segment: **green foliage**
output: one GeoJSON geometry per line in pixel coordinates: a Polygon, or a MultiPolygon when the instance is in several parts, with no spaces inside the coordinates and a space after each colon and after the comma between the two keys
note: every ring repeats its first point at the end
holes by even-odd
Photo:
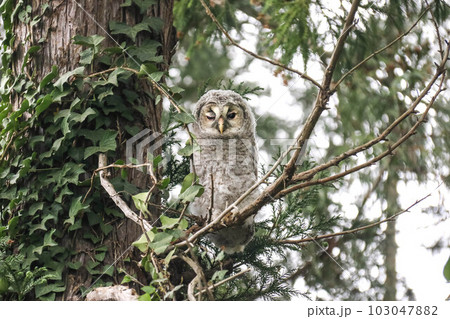
{"type": "Polygon", "coordinates": [[[444,267],[443,273],[446,280],[449,281],[450,281],[450,257],[444,267]]]}
{"type": "MultiPolygon", "coordinates": [[[[23,299],[27,296],[37,299],[53,300],[66,289],[63,274],[72,271],[85,271],[95,278],[102,274],[102,279],[97,281],[96,285],[106,284],[117,275],[114,267],[105,268],[103,261],[109,258],[103,242],[108,237],[117,221],[123,217],[101,187],[98,179],[90,176],[98,166],[97,155],[106,152],[110,162],[116,162],[124,151],[124,141],[143,129],[142,115],[147,115],[142,106],[146,98],[156,98],[156,93],[148,92],[145,87],[139,85],[137,65],[144,64],[151,73],[152,81],[160,81],[162,74],[156,65],[163,61],[159,48],[161,44],[154,40],[146,39],[137,46],[136,41],[142,34],[159,34],[163,23],[157,18],[144,17],[147,9],[154,1],[128,1],[123,6],[136,6],[141,10],[142,22],[132,26],[111,22],[112,33],[125,37],[122,49],[104,47],[104,37],[97,35],[73,37],[73,43],[83,47],[80,57],[80,66],[64,74],[60,74],[55,65],[48,74],[30,76],[26,74],[26,66],[40,50],[39,45],[31,47],[25,56],[21,74],[11,74],[12,23],[17,15],[23,23],[31,23],[36,20],[22,2],[3,1],[0,10],[4,21],[5,37],[2,42],[0,125],[0,214],[1,232],[10,236],[16,254],[12,254],[12,249],[2,252],[2,259],[7,261],[2,269],[9,282],[8,298],[23,299]],[[79,254],[72,244],[74,238],[91,246],[95,259],[83,264],[76,260],[79,254]],[[11,96],[19,96],[21,102],[18,109],[13,109],[11,96]]],[[[135,195],[142,192],[130,183],[126,171],[122,171],[111,180],[116,188],[135,195]]],[[[168,189],[170,180],[180,181],[172,175],[162,179],[159,185],[160,190],[168,189]]],[[[185,124],[187,118],[180,115],[170,122],[185,124]]],[[[179,89],[165,87],[170,93],[177,93],[179,89]]],[[[158,241],[154,241],[155,249],[162,247],[158,241]]],[[[177,175],[186,175],[181,167],[177,175]]],[[[174,231],[171,239],[181,235],[174,231]]],[[[180,227],[186,227],[184,221],[180,227]]]]}
{"type": "Polygon", "coordinates": [[[44,267],[38,267],[30,268],[23,253],[15,254],[11,252],[11,247],[13,243],[9,236],[5,235],[3,230],[0,234],[0,300],[25,300],[26,297],[30,298],[29,294],[35,290],[35,298],[39,298],[43,287],[47,287],[47,279],[52,278],[51,274],[47,274],[47,269],[44,267]]]}
{"type": "Polygon", "coordinates": [[[260,47],[265,49],[267,55],[274,55],[277,50],[280,50],[280,61],[284,64],[289,64],[296,53],[301,52],[305,65],[310,57],[309,44],[315,40],[314,24],[310,16],[310,0],[281,1],[272,0],[268,1],[264,1],[260,15],[260,19],[266,29],[261,35],[261,40],[260,47]]]}
{"type": "MultiPolygon", "coordinates": [[[[157,188],[165,214],[151,230],[133,243],[143,255],[140,264],[149,281],[142,283],[124,270],[105,265],[112,256],[105,242],[123,217],[92,174],[98,167],[97,154],[107,153],[109,163],[123,164],[124,145],[128,139],[144,129],[145,101],[161,102],[162,97],[156,88],[164,89],[179,102],[182,88],[161,84],[167,74],[160,67],[164,61],[158,35],[163,25],[162,20],[147,17],[146,13],[155,0],[127,0],[121,5],[125,10],[131,8],[141,15],[134,26],[111,20],[109,28],[120,42],[120,47],[104,47],[105,38],[99,35],[75,36],[72,43],[82,46],[78,67],[62,75],[55,65],[44,75],[27,74],[27,67],[40,52],[40,43],[30,45],[25,53],[19,74],[12,74],[14,39],[13,24],[19,21],[33,27],[52,7],[46,4],[35,13],[27,3],[5,0],[0,5],[5,32],[1,45],[0,118],[0,295],[3,300],[31,299],[54,300],[66,289],[65,274],[73,272],[86,272],[98,286],[120,281],[141,286],[141,300],[187,299],[187,284],[193,276],[191,268],[179,260],[174,244],[184,239],[196,219],[180,217],[176,210],[184,208],[204,191],[193,174],[189,174],[189,158],[198,147],[192,134],[183,146],[175,135],[177,130],[193,122],[192,116],[180,108],[181,114],[173,107],[163,113],[162,130],[165,140],[160,155],[148,157],[158,178],[157,188]],[[89,243],[88,261],[81,264],[74,240],[89,243]],[[181,186],[177,199],[168,201],[175,186],[181,186]]],[[[246,268],[251,271],[214,289],[215,300],[289,299],[300,293],[291,288],[300,275],[312,291],[322,289],[341,299],[381,299],[384,285],[368,271],[373,268],[383,269],[380,231],[372,229],[360,233],[350,240],[328,240],[300,246],[286,241],[366,224],[370,221],[364,214],[364,204],[353,221],[341,215],[342,204],[332,196],[336,189],[329,184],[299,191],[273,203],[270,211],[257,223],[255,237],[243,253],[227,256],[202,237],[189,254],[204,270],[208,284],[218,283],[246,268]],[[359,290],[358,281],[370,277],[371,287],[367,295],[359,290]]],[[[373,137],[406,108],[414,90],[422,87],[432,65],[429,40],[418,28],[411,36],[370,61],[343,82],[337,93],[338,103],[336,117],[324,121],[323,128],[330,138],[326,156],[330,158],[373,137]],[[411,39],[417,46],[407,45],[411,39]]],[[[244,1],[232,0],[210,8],[223,26],[239,41],[245,37],[245,24],[259,22],[257,52],[290,65],[297,56],[302,58],[305,66],[313,58],[327,64],[330,57],[329,44],[336,42],[343,28],[344,14],[328,10],[321,1],[306,0],[284,1],[244,1]],[[319,23],[313,16],[321,14],[319,23]]],[[[187,100],[209,88],[231,89],[242,95],[259,94],[261,88],[235,82],[235,77],[248,67],[250,60],[230,71],[231,55],[227,41],[208,17],[198,0],[178,0],[174,10],[180,43],[179,74],[173,81],[185,89],[182,97],[187,100]]],[[[424,8],[418,1],[393,1],[363,5],[360,20],[344,47],[343,57],[336,67],[335,81],[368,55],[388,43],[412,24],[424,8]]],[[[434,149],[428,150],[421,146],[425,136],[422,130],[384,169],[390,181],[378,189],[378,196],[395,204],[397,199],[388,187],[410,172],[420,181],[430,177],[425,173],[431,161],[436,177],[440,168],[448,166],[448,101],[437,101],[436,131],[432,134],[434,149]]],[[[129,169],[115,168],[111,181],[119,194],[146,217],[151,216],[154,209],[149,205],[157,196],[130,183],[129,169]]],[[[289,124],[267,116],[258,122],[258,134],[263,138],[272,138],[282,129],[292,136],[289,124]]],[[[434,1],[431,10],[439,24],[449,18],[449,7],[442,1],[434,1]]],[[[376,170],[357,176],[364,186],[373,185],[376,170]]],[[[310,108],[316,92],[308,89],[300,101],[306,109],[310,108]]],[[[400,137],[413,119],[395,128],[391,138],[400,137]]],[[[306,161],[299,170],[306,170],[315,164],[306,161]]],[[[382,149],[376,147],[368,156],[376,154],[382,149]]],[[[449,279],[447,262],[443,274],[449,279]]],[[[277,151],[264,145],[271,155],[277,151]]]]}

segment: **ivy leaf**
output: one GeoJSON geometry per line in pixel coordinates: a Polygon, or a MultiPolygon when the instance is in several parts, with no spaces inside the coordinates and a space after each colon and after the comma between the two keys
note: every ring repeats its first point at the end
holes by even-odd
{"type": "Polygon", "coordinates": [[[51,94],[53,98],[54,102],[61,102],[61,99],[66,96],[70,94],[71,92],[72,91],[68,89],[64,91],[61,91],[57,88],[55,88],[52,92],[51,94]]]}
{"type": "Polygon", "coordinates": [[[203,193],[204,191],[204,187],[200,185],[192,185],[182,193],[180,194],[179,198],[183,200],[183,202],[192,202],[196,197],[200,197],[203,193]]]}
{"type": "Polygon", "coordinates": [[[134,3],[138,6],[140,10],[140,14],[142,14],[146,13],[147,9],[152,5],[156,4],[158,2],[154,0],[133,0],[134,3]]]}
{"type": "Polygon", "coordinates": [[[77,270],[82,266],[82,263],[79,261],[75,261],[77,262],[68,262],[67,264],[70,269],[77,270]]]}
{"type": "Polygon", "coordinates": [[[180,191],[180,193],[182,193],[188,188],[192,185],[194,184],[195,173],[190,173],[184,177],[182,184],[182,187],[180,191]]]}
{"type": "Polygon", "coordinates": [[[41,90],[46,87],[48,83],[49,83],[58,76],[58,67],[54,65],[52,67],[52,71],[46,75],[44,77],[39,84],[39,91],[43,91],[41,90]]]}
{"type": "Polygon", "coordinates": [[[41,246],[39,246],[34,249],[33,248],[33,253],[38,253],[39,255],[42,254],[43,248],[46,247],[52,246],[56,246],[58,245],[52,238],[53,235],[56,230],[57,229],[53,229],[45,233],[44,238],[43,245],[41,246]]]}
{"type": "Polygon", "coordinates": [[[159,189],[166,189],[170,183],[170,177],[169,177],[162,179],[158,185],[157,185],[159,189]]]}
{"type": "Polygon", "coordinates": [[[445,266],[444,267],[444,276],[449,283],[450,281],[450,256],[445,266]]]}
{"type": "Polygon", "coordinates": [[[158,48],[162,45],[158,42],[153,40],[145,40],[143,44],[138,47],[134,47],[129,49],[129,53],[133,56],[137,57],[141,62],[148,62],[146,61],[157,62],[155,61],[158,51],[157,53],[158,48]]]}
{"type": "Polygon", "coordinates": [[[121,284],[122,284],[126,283],[131,282],[132,279],[131,278],[129,275],[125,275],[122,281],[121,280],[121,284]]]}
{"type": "Polygon", "coordinates": [[[62,75],[53,85],[61,91],[63,91],[63,85],[68,82],[69,78],[73,77],[71,76],[81,75],[84,73],[84,69],[86,69],[82,66],[83,67],[79,67],[74,70],[68,72],[62,75]]]}
{"type": "Polygon", "coordinates": [[[168,253],[164,260],[165,265],[168,266],[174,253],[176,252],[176,248],[173,249],[173,250],[168,253]]]}
{"type": "Polygon", "coordinates": [[[62,292],[66,289],[64,285],[61,285],[61,283],[56,283],[52,284],[45,284],[39,285],[35,287],[35,297],[38,298],[39,298],[50,293],[51,292],[62,292]]]}
{"type": "Polygon", "coordinates": [[[178,154],[181,156],[187,157],[192,155],[195,151],[196,152],[200,151],[200,149],[199,145],[196,144],[192,145],[189,144],[184,147],[180,149],[179,148],[178,154]]]}
{"type": "Polygon", "coordinates": [[[88,48],[80,53],[80,64],[85,65],[90,65],[94,59],[95,53],[94,55],[94,51],[92,48],[88,48]]]}
{"type": "Polygon", "coordinates": [[[143,76],[149,76],[153,73],[157,72],[158,69],[157,68],[155,64],[149,63],[145,63],[147,64],[141,64],[140,69],[138,75],[143,76]]]}
{"type": "Polygon", "coordinates": [[[147,252],[149,243],[147,239],[147,236],[151,242],[153,240],[155,236],[154,232],[150,230],[146,234],[142,234],[140,238],[136,241],[131,244],[136,247],[142,252],[147,252]]]}
{"type": "Polygon", "coordinates": [[[149,75],[149,76],[153,81],[158,82],[160,81],[163,76],[164,76],[165,72],[157,71],[159,72],[154,72],[149,75]]]}
{"type": "Polygon", "coordinates": [[[124,3],[121,4],[120,7],[128,7],[132,5],[132,0],[125,0],[124,3]]]}
{"type": "Polygon", "coordinates": [[[143,291],[150,295],[154,293],[156,290],[156,288],[150,285],[151,286],[145,286],[141,288],[143,291]]]}
{"type": "Polygon", "coordinates": [[[36,108],[35,109],[35,116],[37,117],[44,111],[49,107],[54,100],[52,95],[50,94],[48,94],[41,98],[36,102],[37,104],[36,108]]]}
{"type": "Polygon", "coordinates": [[[99,146],[91,146],[86,148],[84,154],[84,159],[85,159],[94,154],[98,152],[105,152],[111,150],[115,150],[116,148],[116,137],[118,133],[117,131],[109,130],[105,130],[101,136],[100,139],[99,146]]]}
{"type": "Polygon", "coordinates": [[[28,211],[28,215],[32,216],[38,211],[43,209],[44,202],[38,202],[31,205],[28,211]]]}
{"type": "Polygon", "coordinates": [[[156,254],[158,254],[163,253],[170,244],[173,239],[173,236],[167,233],[163,232],[156,234],[152,241],[149,245],[149,247],[153,249],[156,254]]]}
{"type": "Polygon", "coordinates": [[[181,230],[185,230],[187,229],[189,225],[187,220],[183,218],[182,218],[178,226],[178,229],[181,230]]]}
{"type": "Polygon", "coordinates": [[[148,25],[153,31],[157,32],[161,32],[162,29],[164,25],[164,21],[161,19],[157,17],[147,17],[143,19],[142,23],[144,23],[148,25]]]}
{"type": "Polygon", "coordinates": [[[97,112],[93,109],[89,107],[81,114],[79,114],[75,112],[71,112],[69,118],[70,121],[81,122],[85,121],[85,120],[89,115],[93,115],[97,112]]]}
{"type": "Polygon", "coordinates": [[[157,228],[162,229],[172,228],[178,223],[179,219],[177,218],[170,218],[164,215],[162,215],[161,214],[160,219],[162,226],[157,228]]]}
{"type": "Polygon", "coordinates": [[[16,234],[18,230],[17,227],[19,221],[19,217],[17,216],[15,216],[9,220],[8,225],[8,229],[10,237],[15,237],[16,234]]]}
{"type": "Polygon", "coordinates": [[[106,88],[107,89],[103,91],[103,92],[98,95],[98,100],[101,101],[105,98],[105,97],[110,96],[114,94],[113,91],[113,87],[110,86],[106,88]]]}
{"type": "Polygon", "coordinates": [[[22,62],[21,72],[23,72],[25,67],[28,62],[30,56],[40,50],[42,48],[39,46],[31,46],[27,51],[24,57],[23,64],[22,62]]]}
{"type": "Polygon", "coordinates": [[[106,255],[106,252],[101,252],[97,254],[94,255],[96,256],[94,256],[97,261],[102,262],[104,259],[106,255]]]}
{"type": "Polygon", "coordinates": [[[147,214],[151,214],[150,213],[145,202],[147,198],[148,194],[148,192],[144,192],[132,196],[133,201],[135,205],[138,210],[147,214]]]}
{"type": "Polygon", "coordinates": [[[216,271],[213,275],[211,279],[211,281],[215,282],[214,281],[216,280],[219,281],[223,279],[224,279],[225,274],[229,271],[227,270],[218,270],[220,271],[216,271]]]}
{"type": "Polygon", "coordinates": [[[73,43],[76,44],[83,45],[92,48],[97,48],[105,38],[105,37],[98,35],[94,34],[96,35],[86,36],[77,35],[73,37],[73,43]]]}
{"type": "Polygon", "coordinates": [[[150,31],[148,23],[142,22],[133,26],[128,25],[125,23],[118,22],[114,21],[110,21],[109,25],[111,32],[111,34],[123,34],[127,36],[134,42],[136,41],[136,37],[139,32],[144,31],[150,31]]]}
{"type": "Polygon", "coordinates": [[[192,114],[186,113],[178,113],[174,115],[174,119],[179,122],[184,124],[188,124],[196,122],[195,121],[195,119],[192,114]]]}
{"type": "Polygon", "coordinates": [[[84,205],[81,200],[82,200],[82,196],[75,197],[77,198],[72,199],[69,211],[69,218],[64,221],[64,224],[67,224],[65,223],[72,225],[74,224],[75,217],[77,216],[79,212],[89,207],[88,205],[84,205]]]}

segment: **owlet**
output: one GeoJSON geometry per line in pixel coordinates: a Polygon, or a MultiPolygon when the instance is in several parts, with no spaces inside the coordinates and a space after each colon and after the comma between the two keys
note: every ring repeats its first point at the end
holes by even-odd
{"type": "MultiPolygon", "coordinates": [[[[193,132],[201,149],[193,154],[193,165],[201,183],[205,189],[204,193],[192,203],[191,207],[195,215],[213,220],[224,210],[236,200],[257,181],[257,161],[258,157],[255,139],[255,120],[249,107],[240,95],[230,90],[211,90],[201,97],[194,110],[194,116],[196,121],[193,125],[193,132]]],[[[222,229],[208,235],[212,242],[229,254],[243,251],[246,245],[251,239],[254,233],[254,216],[250,216],[243,224],[222,229]]],[[[242,209],[259,195],[255,192],[238,205],[237,210],[242,209]]]]}

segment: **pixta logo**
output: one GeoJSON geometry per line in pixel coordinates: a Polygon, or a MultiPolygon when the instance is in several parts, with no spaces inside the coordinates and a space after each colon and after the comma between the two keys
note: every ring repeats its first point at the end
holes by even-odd
{"type": "MultiPolygon", "coordinates": [[[[161,153],[162,147],[166,141],[166,139],[162,134],[157,132],[151,133],[151,129],[144,129],[135,135],[126,142],[126,164],[142,164],[147,163],[154,158],[159,155],[163,156],[162,161],[160,161],[158,165],[166,166],[166,165],[170,159],[170,154],[165,154],[164,157],[161,153]]],[[[138,170],[144,171],[144,167],[139,167],[138,170]]]]}

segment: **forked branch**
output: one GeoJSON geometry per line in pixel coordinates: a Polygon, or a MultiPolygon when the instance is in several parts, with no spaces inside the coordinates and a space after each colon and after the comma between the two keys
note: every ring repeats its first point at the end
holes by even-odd
{"type": "Polygon", "coordinates": [[[101,153],[99,156],[99,169],[100,167],[99,174],[101,184],[105,190],[114,202],[119,209],[123,212],[125,216],[137,224],[143,227],[146,232],[152,229],[152,227],[148,221],[139,217],[122,199],[115,189],[113,185],[109,181],[106,176],[107,159],[105,154],[101,153]]]}

